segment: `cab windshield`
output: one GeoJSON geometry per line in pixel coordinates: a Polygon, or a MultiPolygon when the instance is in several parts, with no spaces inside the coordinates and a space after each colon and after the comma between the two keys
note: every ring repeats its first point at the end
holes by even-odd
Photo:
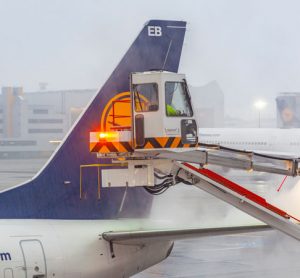
{"type": "Polygon", "coordinates": [[[189,117],[193,116],[193,113],[188,92],[187,91],[186,84],[183,82],[166,82],[165,85],[165,95],[166,111],[166,115],[170,117],[189,117]]]}
{"type": "Polygon", "coordinates": [[[137,84],[133,86],[134,95],[135,111],[138,112],[144,112],[157,111],[159,107],[158,104],[158,85],[155,83],[147,83],[143,84],[137,84]]]}

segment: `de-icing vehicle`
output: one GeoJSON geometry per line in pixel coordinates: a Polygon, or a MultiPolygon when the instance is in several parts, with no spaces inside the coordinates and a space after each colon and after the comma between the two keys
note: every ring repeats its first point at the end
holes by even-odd
{"type": "Polygon", "coordinates": [[[291,220],[300,221],[286,212],[268,203],[265,199],[237,184],[206,168],[206,165],[218,165],[232,168],[265,172],[294,176],[299,175],[298,159],[285,157],[279,157],[227,148],[217,145],[211,145],[201,144],[201,140],[198,136],[197,122],[194,114],[191,95],[190,95],[185,75],[161,70],[142,72],[132,72],[129,77],[130,83],[130,91],[125,99],[115,99],[111,104],[110,111],[107,115],[106,122],[99,131],[90,132],[90,151],[96,153],[98,158],[109,159],[121,167],[112,169],[107,168],[102,170],[99,182],[105,187],[143,187],[151,194],[160,194],[170,187],[181,182],[196,186],[225,201],[266,223],[300,240],[300,229],[291,220]]]}

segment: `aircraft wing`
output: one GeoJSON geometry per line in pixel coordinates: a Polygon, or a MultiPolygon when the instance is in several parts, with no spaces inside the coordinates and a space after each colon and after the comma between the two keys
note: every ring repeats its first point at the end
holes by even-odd
{"type": "Polygon", "coordinates": [[[190,229],[149,230],[131,231],[116,231],[104,232],[102,235],[103,239],[111,243],[122,244],[144,244],[145,242],[156,241],[171,241],[202,237],[215,236],[236,234],[245,233],[264,231],[273,229],[267,225],[255,225],[253,226],[244,226],[226,227],[212,228],[190,229]]]}

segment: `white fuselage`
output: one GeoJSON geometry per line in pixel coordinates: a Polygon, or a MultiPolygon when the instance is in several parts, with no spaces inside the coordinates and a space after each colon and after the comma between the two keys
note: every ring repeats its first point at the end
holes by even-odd
{"type": "Polygon", "coordinates": [[[88,278],[111,277],[128,277],[166,258],[169,250],[172,246],[172,242],[158,242],[149,244],[137,245],[120,245],[114,244],[113,248],[115,256],[112,256],[110,244],[101,237],[102,232],[120,229],[119,230],[138,227],[139,221],[119,220],[114,221],[104,220],[0,220],[1,239],[0,250],[0,277],[9,278],[56,277],[61,278],[88,278]]]}
{"type": "Polygon", "coordinates": [[[270,151],[278,153],[289,154],[295,156],[300,156],[300,129],[295,129],[259,128],[201,128],[199,131],[199,140],[201,143],[214,144],[218,144],[236,149],[260,151],[270,151]]]}

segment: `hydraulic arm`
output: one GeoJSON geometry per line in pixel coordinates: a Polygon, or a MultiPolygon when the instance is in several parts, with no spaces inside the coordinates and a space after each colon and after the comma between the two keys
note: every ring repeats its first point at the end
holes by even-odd
{"type": "Polygon", "coordinates": [[[201,168],[200,169],[193,166],[188,163],[176,163],[179,177],[212,195],[228,203],[250,215],[294,238],[300,241],[300,226],[297,225],[300,221],[296,218],[284,211],[270,204],[263,198],[241,186],[225,178],[210,170],[201,168]]]}

